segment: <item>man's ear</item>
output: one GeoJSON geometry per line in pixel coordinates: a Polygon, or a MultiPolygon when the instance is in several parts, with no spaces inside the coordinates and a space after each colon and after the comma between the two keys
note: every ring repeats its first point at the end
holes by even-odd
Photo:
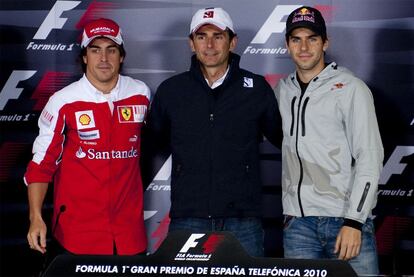
{"type": "Polygon", "coordinates": [[[326,39],[323,46],[323,50],[324,52],[328,49],[329,45],[329,41],[330,40],[326,39]]]}
{"type": "Polygon", "coordinates": [[[228,50],[232,51],[236,48],[238,40],[238,37],[236,36],[234,36],[230,42],[230,49],[228,50]]]}
{"type": "Polygon", "coordinates": [[[189,38],[188,40],[190,48],[192,52],[195,52],[194,44],[193,39],[189,38]]]}

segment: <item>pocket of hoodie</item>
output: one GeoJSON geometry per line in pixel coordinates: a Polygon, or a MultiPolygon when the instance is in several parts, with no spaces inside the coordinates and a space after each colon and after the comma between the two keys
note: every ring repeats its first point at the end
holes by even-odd
{"type": "Polygon", "coordinates": [[[284,216],[283,225],[283,230],[285,230],[289,229],[295,220],[295,217],[290,215],[286,215],[284,216]]]}

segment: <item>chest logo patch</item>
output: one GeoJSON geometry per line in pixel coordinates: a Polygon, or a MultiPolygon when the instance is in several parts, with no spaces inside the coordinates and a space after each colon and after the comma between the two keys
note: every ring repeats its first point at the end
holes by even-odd
{"type": "Polygon", "coordinates": [[[80,116],[79,121],[83,127],[84,126],[89,125],[90,121],[91,123],[91,118],[86,114],[84,114],[80,116]]]}
{"type": "Polygon", "coordinates": [[[244,79],[243,86],[249,88],[253,88],[253,80],[252,78],[244,77],[244,79]]]}
{"type": "Polygon", "coordinates": [[[131,107],[122,107],[120,112],[122,116],[123,120],[128,121],[131,119],[132,109],[131,107]]]}
{"type": "Polygon", "coordinates": [[[95,140],[100,138],[99,130],[92,130],[90,131],[78,131],[79,138],[83,140],[95,140]]]}
{"type": "Polygon", "coordinates": [[[139,123],[144,121],[145,115],[147,110],[147,106],[145,105],[130,105],[126,106],[119,106],[117,107],[118,113],[118,118],[120,123],[139,123]]]}
{"type": "Polygon", "coordinates": [[[334,84],[332,88],[331,89],[331,90],[342,89],[345,85],[342,83],[338,83],[334,84]]]}
{"type": "Polygon", "coordinates": [[[76,121],[77,129],[80,130],[90,128],[95,128],[95,122],[92,110],[89,110],[85,111],[81,111],[75,112],[76,121]]]}

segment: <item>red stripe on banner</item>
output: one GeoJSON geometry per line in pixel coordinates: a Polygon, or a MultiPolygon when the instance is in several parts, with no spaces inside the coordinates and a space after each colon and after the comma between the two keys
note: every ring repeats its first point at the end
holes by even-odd
{"type": "Polygon", "coordinates": [[[333,14],[333,12],[336,8],[332,6],[326,5],[315,5],[314,8],[318,9],[321,13],[323,16],[326,23],[332,22],[333,14]]]}
{"type": "Polygon", "coordinates": [[[224,239],[225,235],[213,234],[211,235],[210,235],[206,242],[203,245],[203,253],[205,254],[209,254],[214,253],[216,249],[224,239]]]}
{"type": "Polygon", "coordinates": [[[67,72],[46,72],[36,88],[33,93],[31,99],[37,100],[33,110],[38,111],[42,110],[46,104],[50,96],[55,92],[59,90],[68,85],[71,81],[71,73],[67,72]]]}
{"type": "Polygon", "coordinates": [[[383,255],[387,255],[391,254],[395,249],[396,245],[400,239],[401,235],[408,229],[413,221],[412,219],[406,217],[388,216],[384,218],[384,220],[381,225],[378,229],[376,233],[377,246],[378,254],[383,255]]]}
{"type": "Polygon", "coordinates": [[[276,86],[280,79],[284,78],[289,75],[287,74],[266,74],[265,77],[266,80],[270,85],[273,89],[276,86]]]}
{"type": "Polygon", "coordinates": [[[168,212],[167,215],[163,218],[158,227],[151,235],[151,238],[155,239],[159,239],[154,244],[154,251],[158,249],[160,245],[164,240],[167,234],[170,221],[170,218],[168,212]]]}
{"type": "Polygon", "coordinates": [[[11,172],[15,169],[13,168],[18,164],[18,160],[21,154],[27,150],[27,147],[31,144],[23,143],[10,142],[6,142],[1,145],[0,150],[1,163],[0,164],[0,182],[5,182],[9,180],[11,172]]]}
{"type": "MultiPolygon", "coordinates": [[[[93,1],[88,7],[87,9],[79,21],[76,25],[77,30],[83,30],[84,26],[91,21],[98,19],[103,17],[106,18],[110,17],[111,13],[111,11],[121,6],[119,5],[121,4],[117,3],[99,2],[93,1]]],[[[82,33],[78,36],[78,41],[81,42],[82,33]]]]}

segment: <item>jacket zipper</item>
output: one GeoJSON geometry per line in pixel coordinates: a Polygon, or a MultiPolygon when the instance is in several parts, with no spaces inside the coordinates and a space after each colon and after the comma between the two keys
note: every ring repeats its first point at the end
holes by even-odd
{"type": "Polygon", "coordinates": [[[296,144],[295,142],[296,154],[299,162],[300,170],[300,175],[298,183],[298,203],[300,208],[301,216],[302,217],[306,216],[304,214],[302,203],[301,200],[301,187],[303,179],[303,167],[301,159],[299,155],[298,146],[299,129],[300,117],[300,109],[304,93],[302,93],[299,99],[298,107],[297,112],[296,134],[296,144]]]}
{"type": "Polygon", "coordinates": [[[362,195],[358,206],[357,208],[357,212],[361,212],[362,208],[364,204],[368,193],[371,185],[370,182],[367,182],[366,184],[362,195]]]}
{"type": "Polygon", "coordinates": [[[213,94],[214,92],[215,91],[211,90],[209,92],[208,90],[209,96],[209,111],[210,133],[210,143],[209,148],[210,146],[209,157],[209,172],[210,170],[209,179],[209,188],[210,186],[208,205],[208,218],[212,218],[212,212],[211,210],[212,204],[211,202],[214,197],[211,197],[212,193],[213,185],[213,159],[212,155],[213,151],[213,140],[214,142],[213,136],[214,130],[213,132],[214,124],[214,113],[215,99],[213,94]]]}
{"type": "Polygon", "coordinates": [[[308,97],[307,97],[304,102],[303,109],[302,107],[301,121],[302,125],[301,123],[302,133],[302,137],[304,137],[306,133],[305,122],[305,116],[306,108],[310,98],[308,97]]]}
{"type": "Polygon", "coordinates": [[[296,96],[292,99],[291,106],[291,119],[292,117],[290,132],[290,136],[293,136],[294,128],[294,123],[295,119],[294,112],[294,105],[296,101],[297,97],[296,96]]]}

